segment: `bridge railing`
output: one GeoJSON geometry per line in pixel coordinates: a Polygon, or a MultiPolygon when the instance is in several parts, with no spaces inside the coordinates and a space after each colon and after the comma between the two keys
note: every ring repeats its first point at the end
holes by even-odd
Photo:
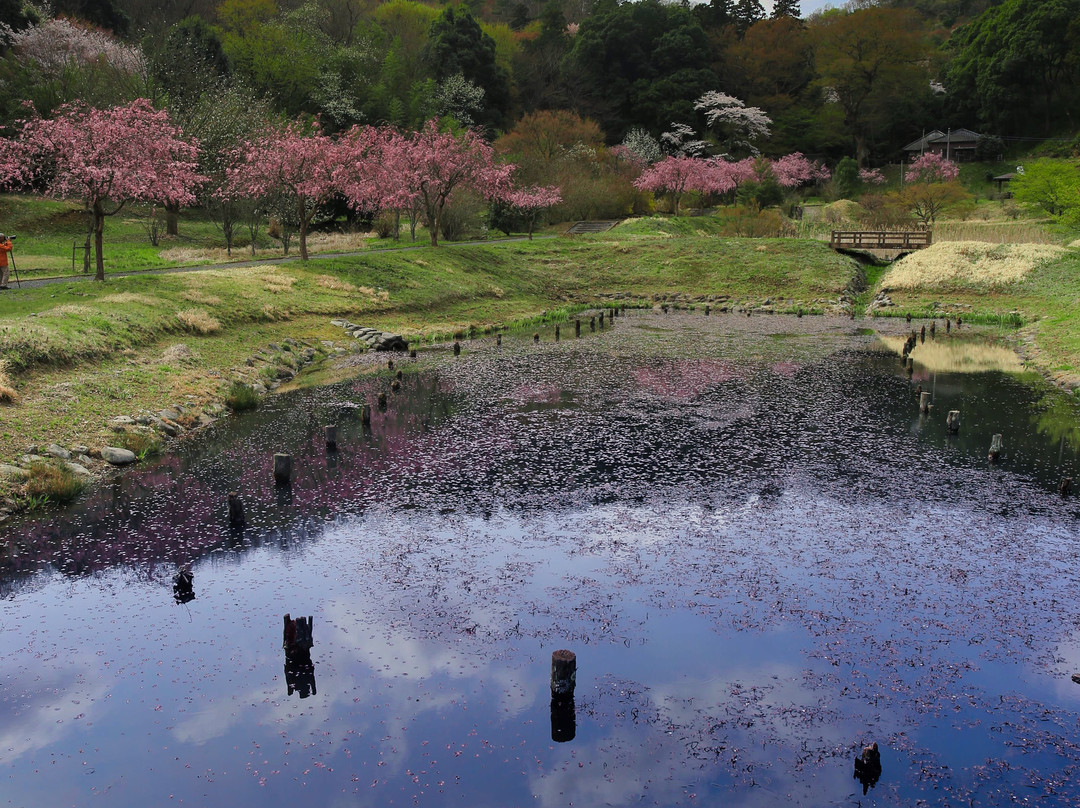
{"type": "Polygon", "coordinates": [[[914,230],[838,231],[831,231],[830,246],[835,249],[916,250],[932,245],[932,230],[927,227],[914,230]]]}

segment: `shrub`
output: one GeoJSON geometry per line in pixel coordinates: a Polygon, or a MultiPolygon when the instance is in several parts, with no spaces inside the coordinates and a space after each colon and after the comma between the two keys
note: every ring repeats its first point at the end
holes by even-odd
{"type": "Polygon", "coordinates": [[[195,333],[202,334],[208,334],[216,332],[221,329],[221,323],[204,310],[192,308],[177,312],[177,318],[186,329],[195,333]]]}
{"type": "Polygon", "coordinates": [[[236,412],[255,409],[258,404],[258,396],[251,385],[236,381],[231,384],[225,396],[225,404],[231,409],[236,412]]]}
{"type": "Polygon", "coordinates": [[[391,238],[396,236],[396,218],[393,212],[385,211],[377,216],[373,223],[373,228],[378,238],[383,239],[391,238]]]}
{"type": "Polygon", "coordinates": [[[36,463],[30,467],[30,476],[26,484],[26,492],[27,496],[41,503],[48,501],[63,503],[71,501],[87,487],[87,481],[67,468],[47,463],[36,463]]]}

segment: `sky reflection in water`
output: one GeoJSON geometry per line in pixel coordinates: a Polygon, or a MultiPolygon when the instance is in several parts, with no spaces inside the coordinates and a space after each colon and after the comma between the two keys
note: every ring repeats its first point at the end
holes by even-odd
{"type": "Polygon", "coordinates": [[[372,400],[390,378],[370,378],[285,397],[171,457],[125,477],[69,513],[14,528],[17,551],[1,558],[0,803],[10,805],[669,805],[1000,804],[1013,794],[1054,806],[1078,802],[1080,688],[1068,680],[1080,667],[1075,564],[1077,503],[1055,494],[1057,480],[1077,467],[1076,411],[1071,401],[1011,374],[943,372],[942,347],[968,337],[937,335],[933,363],[908,380],[895,353],[839,320],[630,315],[601,333],[555,344],[504,339],[504,347],[426,362],[366,431],[341,402],[372,400]],[[281,614],[314,615],[315,694],[288,694],[281,644],[281,614]],[[551,650],[575,649],[579,666],[573,741],[554,744],[547,680],[551,650]],[[873,739],[883,748],[884,775],[865,798],[851,774],[856,747],[873,739]],[[281,449],[294,453],[297,476],[288,490],[274,488],[268,457],[281,449]],[[172,575],[181,563],[193,563],[195,600],[179,606],[172,598],[172,575]],[[243,494],[250,526],[231,532],[223,508],[229,489],[243,494]],[[1006,463],[987,466],[991,433],[1005,433],[1006,463]],[[338,422],[340,452],[327,457],[320,426],[338,422]],[[913,385],[935,391],[933,414],[919,416],[913,385]],[[946,436],[943,417],[953,407],[964,414],[960,435],[946,436]]]}

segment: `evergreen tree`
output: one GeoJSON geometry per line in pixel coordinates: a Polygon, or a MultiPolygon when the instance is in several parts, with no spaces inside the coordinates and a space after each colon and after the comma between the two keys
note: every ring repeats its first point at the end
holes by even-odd
{"type": "Polygon", "coordinates": [[[800,0],[775,0],[773,10],[771,15],[772,19],[779,19],[785,17],[790,17],[796,19],[801,18],[800,0]]]}
{"type": "Polygon", "coordinates": [[[764,8],[760,0],[737,0],[734,5],[733,10],[733,15],[736,28],[741,37],[755,22],[765,19],[766,16],[764,8]]]}

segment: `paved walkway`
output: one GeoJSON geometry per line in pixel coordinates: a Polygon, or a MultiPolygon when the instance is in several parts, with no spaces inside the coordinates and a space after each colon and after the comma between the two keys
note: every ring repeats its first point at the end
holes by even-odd
{"type": "MultiPolygon", "coordinates": [[[[192,272],[228,268],[239,268],[282,264],[301,260],[298,254],[281,257],[180,267],[174,267],[106,273],[106,280],[122,277],[192,272]]],[[[17,284],[14,270],[9,281],[11,291],[22,289],[43,287],[49,285],[93,280],[95,275],[79,273],[57,277],[27,279],[17,284]]],[[[401,247],[368,249],[346,252],[311,254],[311,259],[327,259],[355,257],[373,254],[420,250],[429,248],[429,243],[401,247]]],[[[520,242],[530,240],[526,237],[513,237],[509,238],[459,242],[444,242],[439,246],[449,248],[467,246],[520,242]]],[[[541,240],[555,238],[552,234],[544,236],[535,236],[533,240],[541,240]]]]}

